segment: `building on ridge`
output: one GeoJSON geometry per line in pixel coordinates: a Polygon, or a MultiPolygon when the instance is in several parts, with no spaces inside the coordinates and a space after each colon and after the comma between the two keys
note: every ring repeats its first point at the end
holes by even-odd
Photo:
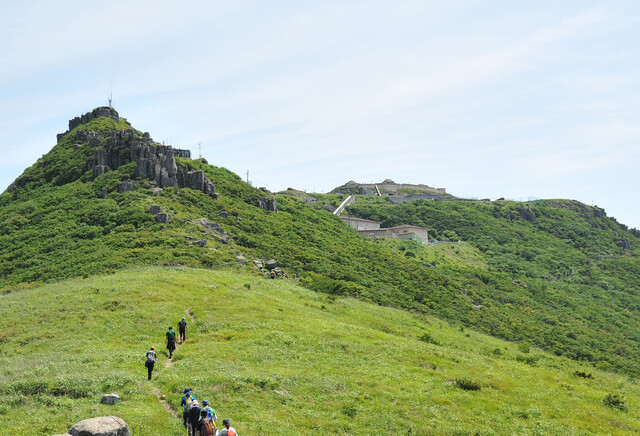
{"type": "Polygon", "coordinates": [[[412,240],[422,244],[428,244],[428,229],[417,226],[407,224],[388,228],[381,228],[380,222],[365,219],[350,217],[339,217],[356,230],[360,234],[367,237],[382,237],[394,239],[412,240]]]}

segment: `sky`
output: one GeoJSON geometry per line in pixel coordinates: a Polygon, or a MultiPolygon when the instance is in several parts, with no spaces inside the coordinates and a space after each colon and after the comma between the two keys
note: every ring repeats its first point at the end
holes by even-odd
{"type": "Polygon", "coordinates": [[[256,186],[278,191],[288,188],[324,193],[350,180],[368,184],[386,179],[446,188],[448,193],[467,198],[565,198],[604,208],[608,215],[631,227],[640,228],[640,3],[636,0],[582,1],[416,1],[412,0],[232,1],[38,1],[0,3],[0,192],[4,190],[28,167],[55,145],[56,134],[68,130],[68,120],[107,103],[111,93],[114,108],[138,130],[149,132],[154,140],[199,153],[211,164],[229,169],[256,186]]]}

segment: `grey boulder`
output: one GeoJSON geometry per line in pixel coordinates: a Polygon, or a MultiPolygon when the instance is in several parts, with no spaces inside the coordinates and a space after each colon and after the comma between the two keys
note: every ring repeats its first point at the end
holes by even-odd
{"type": "Polygon", "coordinates": [[[121,418],[113,416],[106,416],[87,419],[79,422],[70,428],[67,432],[72,436],[130,436],[130,431],[128,426],[121,418]]]}
{"type": "Polygon", "coordinates": [[[102,396],[101,401],[102,404],[113,405],[117,403],[122,401],[120,397],[117,394],[113,393],[111,394],[107,394],[102,396]]]}

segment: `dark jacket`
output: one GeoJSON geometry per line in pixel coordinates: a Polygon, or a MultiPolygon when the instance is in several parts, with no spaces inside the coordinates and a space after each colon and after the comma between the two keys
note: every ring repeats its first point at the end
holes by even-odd
{"type": "Polygon", "coordinates": [[[200,414],[201,408],[198,406],[193,406],[190,410],[188,420],[192,427],[195,427],[200,419],[200,414]]]}

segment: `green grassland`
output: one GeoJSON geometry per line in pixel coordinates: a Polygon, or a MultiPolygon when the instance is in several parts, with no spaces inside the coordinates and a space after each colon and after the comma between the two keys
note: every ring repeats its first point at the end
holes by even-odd
{"type": "Polygon", "coordinates": [[[451,325],[436,318],[366,303],[349,297],[335,297],[309,291],[293,280],[269,280],[252,267],[212,271],[182,267],[149,267],[43,285],[10,287],[0,298],[0,365],[3,369],[0,392],[0,435],[62,434],[69,426],[86,417],[115,414],[128,422],[134,435],[183,435],[181,421],[169,409],[177,409],[184,386],[192,387],[199,399],[210,399],[220,418],[230,417],[242,435],[319,434],[335,433],[359,435],[387,433],[426,435],[538,435],[627,434],[640,431],[637,411],[640,399],[636,380],[590,368],[573,361],[451,325]],[[167,325],[175,325],[183,315],[190,321],[186,343],[178,349],[170,365],[163,344],[167,325]],[[160,359],[152,381],[148,383],[142,357],[151,344],[159,349],[160,359]],[[99,404],[101,394],[117,392],[124,400],[113,407],[99,404]],[[616,393],[622,400],[621,408],[606,406],[603,399],[616,393]]]}

